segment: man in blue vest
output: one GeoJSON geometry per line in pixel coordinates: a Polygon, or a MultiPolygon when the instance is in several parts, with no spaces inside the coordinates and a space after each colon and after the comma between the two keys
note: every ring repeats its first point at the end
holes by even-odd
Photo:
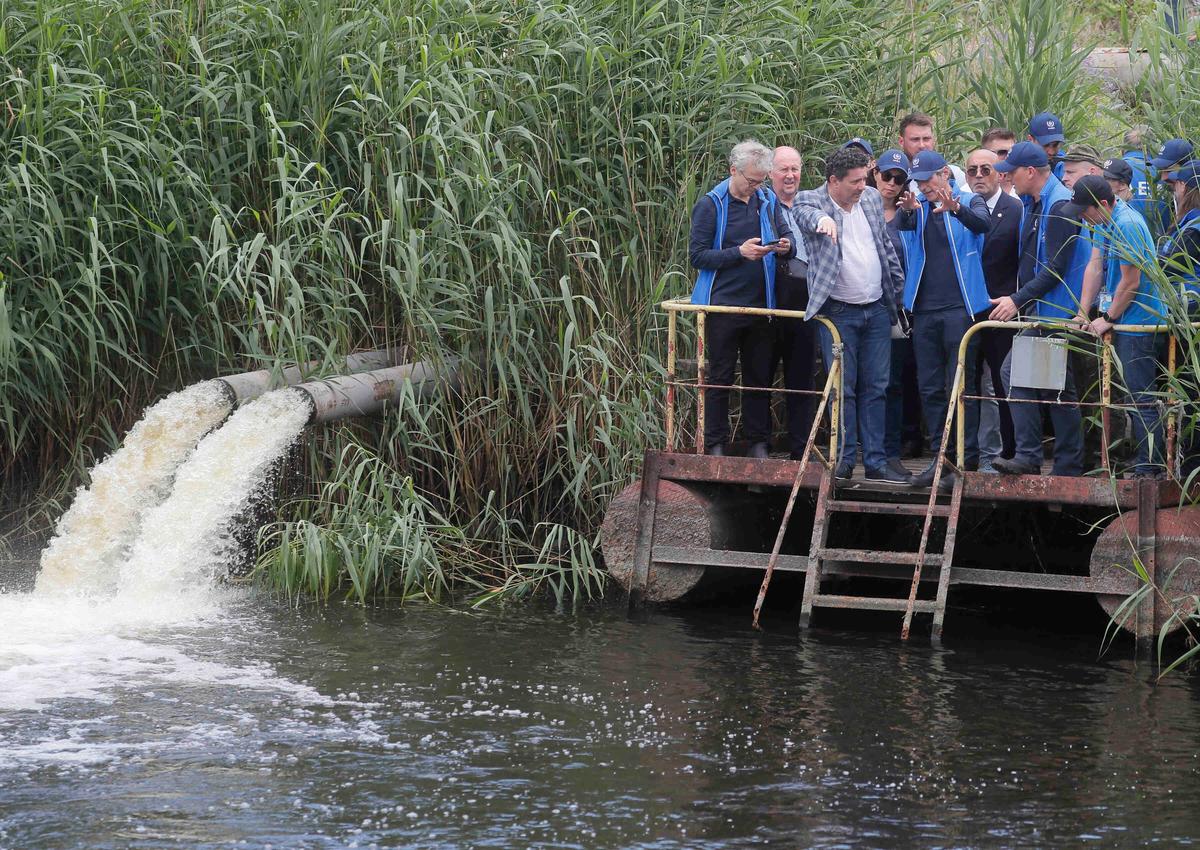
{"type": "MultiPolygon", "coordinates": [[[[1149,165],[1144,149],[1144,142],[1147,129],[1144,125],[1138,125],[1127,131],[1124,136],[1124,151],[1120,159],[1129,165],[1130,172],[1128,181],[1132,195],[1131,206],[1144,217],[1148,224],[1161,220],[1161,214],[1154,211],[1161,208],[1161,202],[1157,202],[1154,197],[1152,185],[1152,169],[1149,165]]],[[[1118,166],[1117,171],[1122,172],[1118,166]]]]}
{"type": "MultiPolygon", "coordinates": [[[[1087,305],[1099,296],[1100,315],[1093,320],[1081,312],[1076,319],[1100,337],[1117,325],[1159,326],[1163,321],[1164,308],[1156,292],[1153,279],[1142,274],[1156,270],[1154,239],[1144,218],[1126,202],[1116,197],[1107,180],[1091,175],[1077,182],[1066,214],[1086,222],[1093,247],[1083,281],[1082,300],[1087,305]]],[[[1164,338],[1152,332],[1119,330],[1112,333],[1112,343],[1119,365],[1119,377],[1134,407],[1131,416],[1134,456],[1128,477],[1153,477],[1162,472],[1163,436],[1162,422],[1155,409],[1154,384],[1159,372],[1158,350],[1164,338]]]]}
{"type": "MultiPolygon", "coordinates": [[[[729,177],[699,199],[693,209],[689,248],[690,262],[699,272],[692,296],[692,303],[709,305],[775,308],[774,284],[777,258],[789,259],[794,255],[793,236],[772,191],[764,185],[772,165],[772,151],[756,141],[748,140],[735,145],[729,156],[729,177]]],[[[733,385],[736,364],[741,361],[743,387],[769,387],[773,339],[769,317],[713,313],[706,320],[707,383],[719,387],[733,385]]],[[[744,433],[750,443],[749,456],[767,459],[771,427],[768,395],[761,392],[743,392],[742,412],[744,433]]],[[[705,389],[705,449],[708,454],[723,455],[730,436],[728,389],[705,389]]]]}
{"type": "MultiPolygon", "coordinates": [[[[1064,214],[1072,195],[1052,173],[1044,147],[1031,141],[1016,144],[1005,161],[996,164],[998,170],[1012,174],[1013,183],[1025,206],[1021,236],[1017,291],[1011,295],[991,299],[994,308],[989,318],[999,321],[1012,320],[1025,307],[1032,318],[1069,322],[1079,312],[1083,273],[1090,258],[1090,243],[1079,238],[1080,224],[1064,214]]],[[[1082,421],[1072,374],[1068,364],[1064,391],[1056,392],[1012,385],[1010,353],[1004,364],[1003,379],[1014,401],[1042,400],[1051,404],[1018,403],[1011,406],[1016,447],[1013,459],[995,458],[994,469],[1009,474],[1039,474],[1042,458],[1042,410],[1047,407],[1055,433],[1054,466],[1055,475],[1076,476],[1083,474],[1082,421]]],[[[1023,335],[1049,335],[1048,330],[1026,330],[1023,335]]]]}
{"type": "MultiPolygon", "coordinates": [[[[985,199],[954,183],[945,159],[935,151],[921,151],[912,161],[910,176],[920,188],[921,199],[909,194],[902,205],[900,228],[908,259],[904,292],[904,307],[912,313],[912,336],[923,410],[935,456],[940,444],[948,409],[947,387],[952,383],[957,366],[959,346],[976,315],[991,306],[981,262],[982,243],[992,224],[985,199]]],[[[967,404],[965,435],[967,469],[977,469],[979,460],[978,433],[978,401],[967,404]]],[[[975,396],[975,374],[976,340],[967,354],[966,394],[975,396]]],[[[913,479],[914,486],[929,487],[933,481],[934,462],[913,479]]],[[[952,488],[952,476],[942,477],[943,487],[952,488]]]]}
{"type": "Polygon", "coordinates": [[[1162,199],[1158,224],[1160,233],[1165,233],[1171,229],[1174,216],[1174,206],[1171,202],[1174,188],[1170,172],[1182,166],[1192,158],[1194,148],[1191,143],[1181,137],[1167,140],[1160,148],[1158,154],[1149,163],[1162,175],[1161,184],[1166,190],[1166,197],[1162,199]]]}
{"type": "Polygon", "coordinates": [[[1062,144],[1065,140],[1062,123],[1058,116],[1050,112],[1041,112],[1030,120],[1028,128],[1028,140],[1037,144],[1042,147],[1052,167],[1053,175],[1061,181],[1064,171],[1064,164],[1060,156],[1062,144]]]}

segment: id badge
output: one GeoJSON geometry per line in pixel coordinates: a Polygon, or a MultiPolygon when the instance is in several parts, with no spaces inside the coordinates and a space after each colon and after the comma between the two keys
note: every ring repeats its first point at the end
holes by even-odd
{"type": "Polygon", "coordinates": [[[1106,313],[1113,303],[1113,295],[1103,290],[1099,295],[1098,303],[1099,311],[1102,313],[1106,313]]]}

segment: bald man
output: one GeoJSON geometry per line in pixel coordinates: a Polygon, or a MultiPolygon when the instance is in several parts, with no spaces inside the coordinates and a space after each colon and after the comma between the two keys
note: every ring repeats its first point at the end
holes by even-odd
{"type": "MultiPolygon", "coordinates": [[[[778,318],[775,322],[775,337],[770,376],[774,376],[776,366],[782,361],[785,388],[792,390],[812,390],[814,386],[814,371],[816,351],[816,323],[794,318],[778,318]]],[[[803,161],[798,150],[789,146],[776,147],[770,176],[771,186],[779,200],[782,214],[788,221],[793,233],[800,233],[794,220],[794,201],[799,190],[803,161]]],[[[778,268],[776,283],[776,301],[778,309],[805,310],[808,302],[807,261],[803,240],[797,239],[795,258],[778,268]]],[[[815,396],[788,392],[786,399],[788,442],[791,458],[800,460],[804,451],[815,412],[815,396]]]]}
{"type": "MultiPolygon", "coordinates": [[[[1023,209],[1021,201],[1003,189],[1000,173],[994,168],[1000,159],[996,153],[987,149],[979,149],[968,155],[966,173],[972,191],[984,198],[991,217],[992,225],[984,241],[981,259],[986,284],[990,298],[1010,296],[1016,291],[1019,262],[1019,240],[1023,209]]],[[[1011,412],[1006,402],[1007,390],[1002,377],[1002,367],[1016,332],[1000,328],[989,328],[978,332],[980,339],[975,366],[977,379],[981,378],[985,364],[991,380],[992,394],[998,400],[999,446],[994,435],[980,434],[980,451],[981,469],[990,470],[990,461],[997,457],[1011,458],[1016,450],[1011,412]]]]}

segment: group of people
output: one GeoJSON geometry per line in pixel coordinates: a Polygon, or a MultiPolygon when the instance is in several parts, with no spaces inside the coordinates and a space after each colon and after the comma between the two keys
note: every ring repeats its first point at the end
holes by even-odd
{"type": "MultiPolygon", "coordinates": [[[[834,338],[815,317],[830,321],[840,336],[842,424],[835,477],[850,478],[860,450],[866,479],[901,486],[930,486],[935,464],[912,476],[900,461],[904,445],[922,441],[922,413],[934,456],[940,448],[961,341],[976,321],[1025,319],[1069,321],[1099,337],[1119,326],[1158,326],[1165,321],[1160,268],[1188,289],[1200,289],[1200,161],[1187,140],[1170,139],[1149,160],[1142,150],[1142,129],[1130,130],[1123,154],[1106,159],[1085,143],[1066,145],[1060,119],[1047,111],[1031,118],[1024,141],[1004,127],[989,130],[959,168],[938,152],[933,118],[917,111],[900,119],[898,146],[876,155],[870,142],[855,137],[825,157],[825,181],[818,189],[801,191],[802,156],[793,146],[770,149],[755,141],[740,142],[729,153],[729,177],[698,200],[693,210],[688,257],[698,272],[693,303],[804,311],[805,319],[714,312],[707,316],[705,452],[719,456],[730,450],[729,393],[740,360],[743,387],[768,387],[782,362],[791,457],[801,457],[813,423],[816,356],[831,364],[834,338]]],[[[982,382],[997,403],[998,427],[979,429],[979,401],[968,401],[964,418],[965,469],[1029,475],[1042,469],[1043,412],[1053,425],[1053,474],[1075,476],[1084,472],[1083,423],[1070,364],[1061,391],[1026,387],[1012,381],[1015,329],[988,327],[968,342],[965,395],[977,396],[982,382]]],[[[1130,403],[1133,453],[1126,475],[1155,477],[1163,471],[1163,424],[1153,398],[1164,334],[1120,329],[1110,336],[1130,403]]],[[[768,394],[743,391],[742,426],[750,457],[768,458],[772,426],[768,394]]],[[[1036,338],[1056,333],[1043,327],[1019,332],[1036,338]]]]}

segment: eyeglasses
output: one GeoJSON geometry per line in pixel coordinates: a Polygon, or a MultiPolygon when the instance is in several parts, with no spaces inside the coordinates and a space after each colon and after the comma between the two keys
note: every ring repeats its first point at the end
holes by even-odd
{"type": "Polygon", "coordinates": [[[747,176],[745,172],[739,171],[739,173],[751,189],[756,188],[764,184],[767,178],[765,177],[758,179],[753,179],[747,176]]]}
{"type": "Polygon", "coordinates": [[[902,185],[907,182],[908,178],[903,171],[894,171],[881,172],[879,175],[880,179],[897,185],[902,185]]]}
{"type": "Polygon", "coordinates": [[[970,176],[988,176],[994,171],[991,165],[983,164],[985,165],[973,166],[967,166],[966,173],[970,176]]]}
{"type": "Polygon", "coordinates": [[[1011,148],[1003,148],[993,151],[999,159],[1005,159],[1011,151],[1011,148]]]}

